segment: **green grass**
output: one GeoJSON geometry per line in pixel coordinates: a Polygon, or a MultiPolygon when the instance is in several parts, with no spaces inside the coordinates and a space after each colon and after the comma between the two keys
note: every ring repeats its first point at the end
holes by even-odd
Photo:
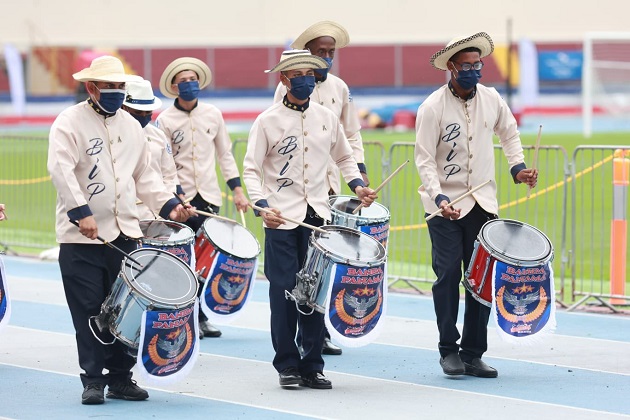
{"type": "MultiPolygon", "coordinates": [[[[570,300],[571,274],[577,279],[575,289],[593,293],[607,293],[609,280],[610,222],[612,211],[612,165],[609,161],[596,170],[579,177],[576,190],[575,234],[572,231],[573,206],[570,200],[573,184],[567,184],[566,216],[564,198],[564,176],[569,167],[565,166],[565,150],[568,162],[572,162],[574,150],[581,145],[629,145],[630,134],[621,133],[595,134],[590,140],[579,135],[559,134],[544,134],[542,144],[560,146],[541,149],[538,160],[540,173],[539,184],[529,200],[525,200],[526,188],[512,183],[504,156],[500,151],[496,152],[497,179],[501,218],[510,218],[536,226],[550,238],[555,248],[554,267],[558,290],[564,288],[563,300],[570,300]],[[565,284],[560,283],[561,273],[565,278],[565,284]],[[561,223],[566,217],[566,227],[561,223]],[[566,251],[563,255],[563,239],[566,251]]],[[[363,134],[366,150],[366,162],[373,188],[378,186],[392,171],[406,160],[411,161],[379,195],[379,202],[387,206],[391,214],[391,227],[389,243],[389,274],[398,278],[424,279],[429,284],[433,279],[430,263],[430,243],[423,219],[424,212],[417,191],[420,181],[413,159],[413,144],[415,137],[413,132],[387,132],[380,130],[365,130],[363,134]]],[[[47,132],[16,136],[0,136],[0,202],[6,203],[9,220],[0,224],[0,246],[7,243],[13,251],[32,253],[55,245],[54,232],[55,192],[51,182],[46,177],[47,132]]],[[[576,159],[576,173],[586,169],[611,156],[609,151],[602,152],[580,151],[576,159]]],[[[234,133],[232,139],[244,139],[235,143],[235,157],[240,166],[245,150],[247,133],[234,133]]],[[[247,226],[262,243],[263,235],[260,221],[248,211],[247,226]]],[[[536,139],[535,135],[522,135],[527,163],[533,159],[532,147],[536,139]]],[[[225,200],[221,213],[238,220],[230,202],[225,200]]],[[[625,278],[630,280],[630,264],[625,278]]],[[[343,194],[351,194],[346,186],[343,194]]],[[[630,281],[625,289],[630,292],[630,281]]]]}

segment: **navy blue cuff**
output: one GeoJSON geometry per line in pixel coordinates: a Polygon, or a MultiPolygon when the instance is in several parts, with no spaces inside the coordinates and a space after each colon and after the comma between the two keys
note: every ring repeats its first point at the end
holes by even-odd
{"type": "Polygon", "coordinates": [[[510,171],[513,178],[515,184],[519,184],[521,182],[519,181],[518,181],[516,177],[518,173],[522,170],[527,169],[525,163],[520,163],[511,168],[510,171]]]}
{"type": "Polygon", "coordinates": [[[357,163],[358,168],[361,173],[363,173],[367,174],[367,172],[366,165],[363,163],[357,163]]]}
{"type": "Polygon", "coordinates": [[[87,204],[73,209],[67,212],[69,219],[74,221],[78,221],[86,217],[94,215],[93,214],[87,204]]]}
{"type": "Polygon", "coordinates": [[[237,187],[241,187],[241,182],[240,177],[236,177],[227,181],[227,184],[232,191],[237,187]]]}
{"type": "MultiPolygon", "coordinates": [[[[258,207],[265,208],[269,207],[269,205],[266,199],[263,199],[259,200],[254,204],[258,207]]],[[[260,216],[260,212],[254,209],[254,212],[255,216],[259,217],[260,216]]]]}
{"type": "Polygon", "coordinates": [[[443,194],[438,194],[435,199],[435,202],[438,207],[441,201],[445,200],[450,203],[450,201],[449,197],[443,194]]]}
{"type": "Polygon", "coordinates": [[[362,179],[358,178],[355,179],[348,183],[349,188],[354,192],[357,186],[365,187],[365,184],[362,179]]]}
{"type": "Polygon", "coordinates": [[[185,193],[182,187],[180,186],[182,185],[177,185],[176,188],[176,193],[179,195],[185,195],[185,193]]]}
{"type": "Polygon", "coordinates": [[[161,217],[166,220],[170,220],[169,217],[170,212],[181,202],[176,198],[174,197],[167,201],[165,205],[162,208],[159,213],[160,217],[161,217]]]}

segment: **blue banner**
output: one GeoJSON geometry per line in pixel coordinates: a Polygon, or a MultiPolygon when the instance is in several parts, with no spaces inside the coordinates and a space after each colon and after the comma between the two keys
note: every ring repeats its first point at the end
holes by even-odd
{"type": "Polygon", "coordinates": [[[195,299],[195,304],[180,309],[144,311],[142,319],[141,334],[138,353],[138,363],[141,375],[147,380],[160,383],[171,382],[182,379],[192,368],[196,360],[198,352],[197,316],[198,306],[195,299]]]}
{"type": "Polygon", "coordinates": [[[249,259],[243,259],[219,253],[215,259],[203,287],[201,306],[204,314],[212,321],[223,323],[233,321],[235,316],[240,314],[241,309],[245,306],[252,294],[257,267],[257,258],[249,259]]]}
{"type": "Polygon", "coordinates": [[[385,316],[387,290],[386,281],[386,264],[369,267],[358,267],[337,263],[335,269],[331,271],[330,290],[326,302],[325,321],[332,338],[344,346],[355,347],[366,345],[373,341],[377,335],[381,319],[385,316]]]}
{"type": "Polygon", "coordinates": [[[389,228],[389,221],[381,224],[367,225],[359,226],[360,231],[367,234],[371,236],[383,245],[384,248],[387,249],[388,238],[389,228]]]}
{"type": "Polygon", "coordinates": [[[539,81],[576,81],[581,80],[582,73],[583,57],[582,51],[542,51],[538,53],[539,81]]]}
{"type": "Polygon", "coordinates": [[[500,261],[496,261],[493,272],[493,309],[496,314],[495,318],[499,335],[508,342],[516,343],[538,338],[555,329],[555,294],[552,269],[550,263],[533,267],[524,267],[514,266],[500,261]]]}

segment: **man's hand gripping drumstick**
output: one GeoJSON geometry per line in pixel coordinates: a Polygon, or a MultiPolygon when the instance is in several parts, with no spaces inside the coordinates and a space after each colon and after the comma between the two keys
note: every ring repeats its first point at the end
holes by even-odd
{"type": "MultiPolygon", "coordinates": [[[[408,163],[409,163],[409,160],[407,160],[401,165],[391,174],[372,192],[376,194],[394,177],[397,173],[401,171],[404,166],[408,163]]],[[[362,203],[354,209],[352,213],[352,214],[356,214],[361,208],[365,207],[363,203],[362,203]]]]}
{"type": "Polygon", "coordinates": [[[255,205],[249,202],[249,206],[256,211],[260,212],[266,225],[270,228],[275,229],[281,225],[286,223],[286,221],[311,229],[323,234],[328,234],[327,231],[318,227],[302,222],[283,216],[279,210],[274,208],[263,208],[255,205]]]}

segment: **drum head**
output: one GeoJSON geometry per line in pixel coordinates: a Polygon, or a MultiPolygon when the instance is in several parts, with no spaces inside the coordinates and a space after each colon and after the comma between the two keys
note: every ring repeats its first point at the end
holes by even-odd
{"type": "Polygon", "coordinates": [[[156,303],[154,306],[161,308],[178,307],[189,303],[194,300],[197,295],[198,284],[196,277],[188,265],[174,255],[162,250],[150,248],[140,248],[129,255],[145,267],[140,268],[134,263],[125,258],[122,267],[125,279],[131,287],[143,296],[156,303]]]}
{"type": "Polygon", "coordinates": [[[157,246],[172,245],[179,245],[191,243],[194,239],[194,233],[191,228],[183,224],[171,221],[155,220],[143,220],[139,222],[144,237],[142,241],[144,244],[157,246]]]}
{"type": "MultiPolygon", "coordinates": [[[[360,204],[360,200],[353,196],[331,196],[329,199],[330,208],[334,211],[351,214],[356,208],[360,204]]],[[[390,214],[388,209],[384,206],[375,202],[368,207],[364,207],[354,216],[361,216],[368,219],[383,219],[388,220],[390,214]]]]}
{"type": "Polygon", "coordinates": [[[254,235],[241,225],[236,222],[228,221],[215,218],[209,218],[204,221],[203,228],[207,237],[224,253],[244,259],[249,259],[257,257],[260,252],[260,246],[254,235]]]}
{"type": "Polygon", "coordinates": [[[384,261],[386,256],[385,248],[376,240],[370,236],[357,230],[341,226],[329,225],[320,227],[328,232],[326,235],[318,232],[314,232],[315,245],[330,255],[335,262],[341,262],[352,265],[363,266],[381,265],[384,261]]]}
{"type": "Polygon", "coordinates": [[[547,262],[553,257],[553,248],[551,242],[544,233],[534,227],[524,223],[513,220],[505,219],[495,219],[484,224],[479,234],[479,240],[492,256],[504,262],[515,265],[536,266],[547,262]]]}

